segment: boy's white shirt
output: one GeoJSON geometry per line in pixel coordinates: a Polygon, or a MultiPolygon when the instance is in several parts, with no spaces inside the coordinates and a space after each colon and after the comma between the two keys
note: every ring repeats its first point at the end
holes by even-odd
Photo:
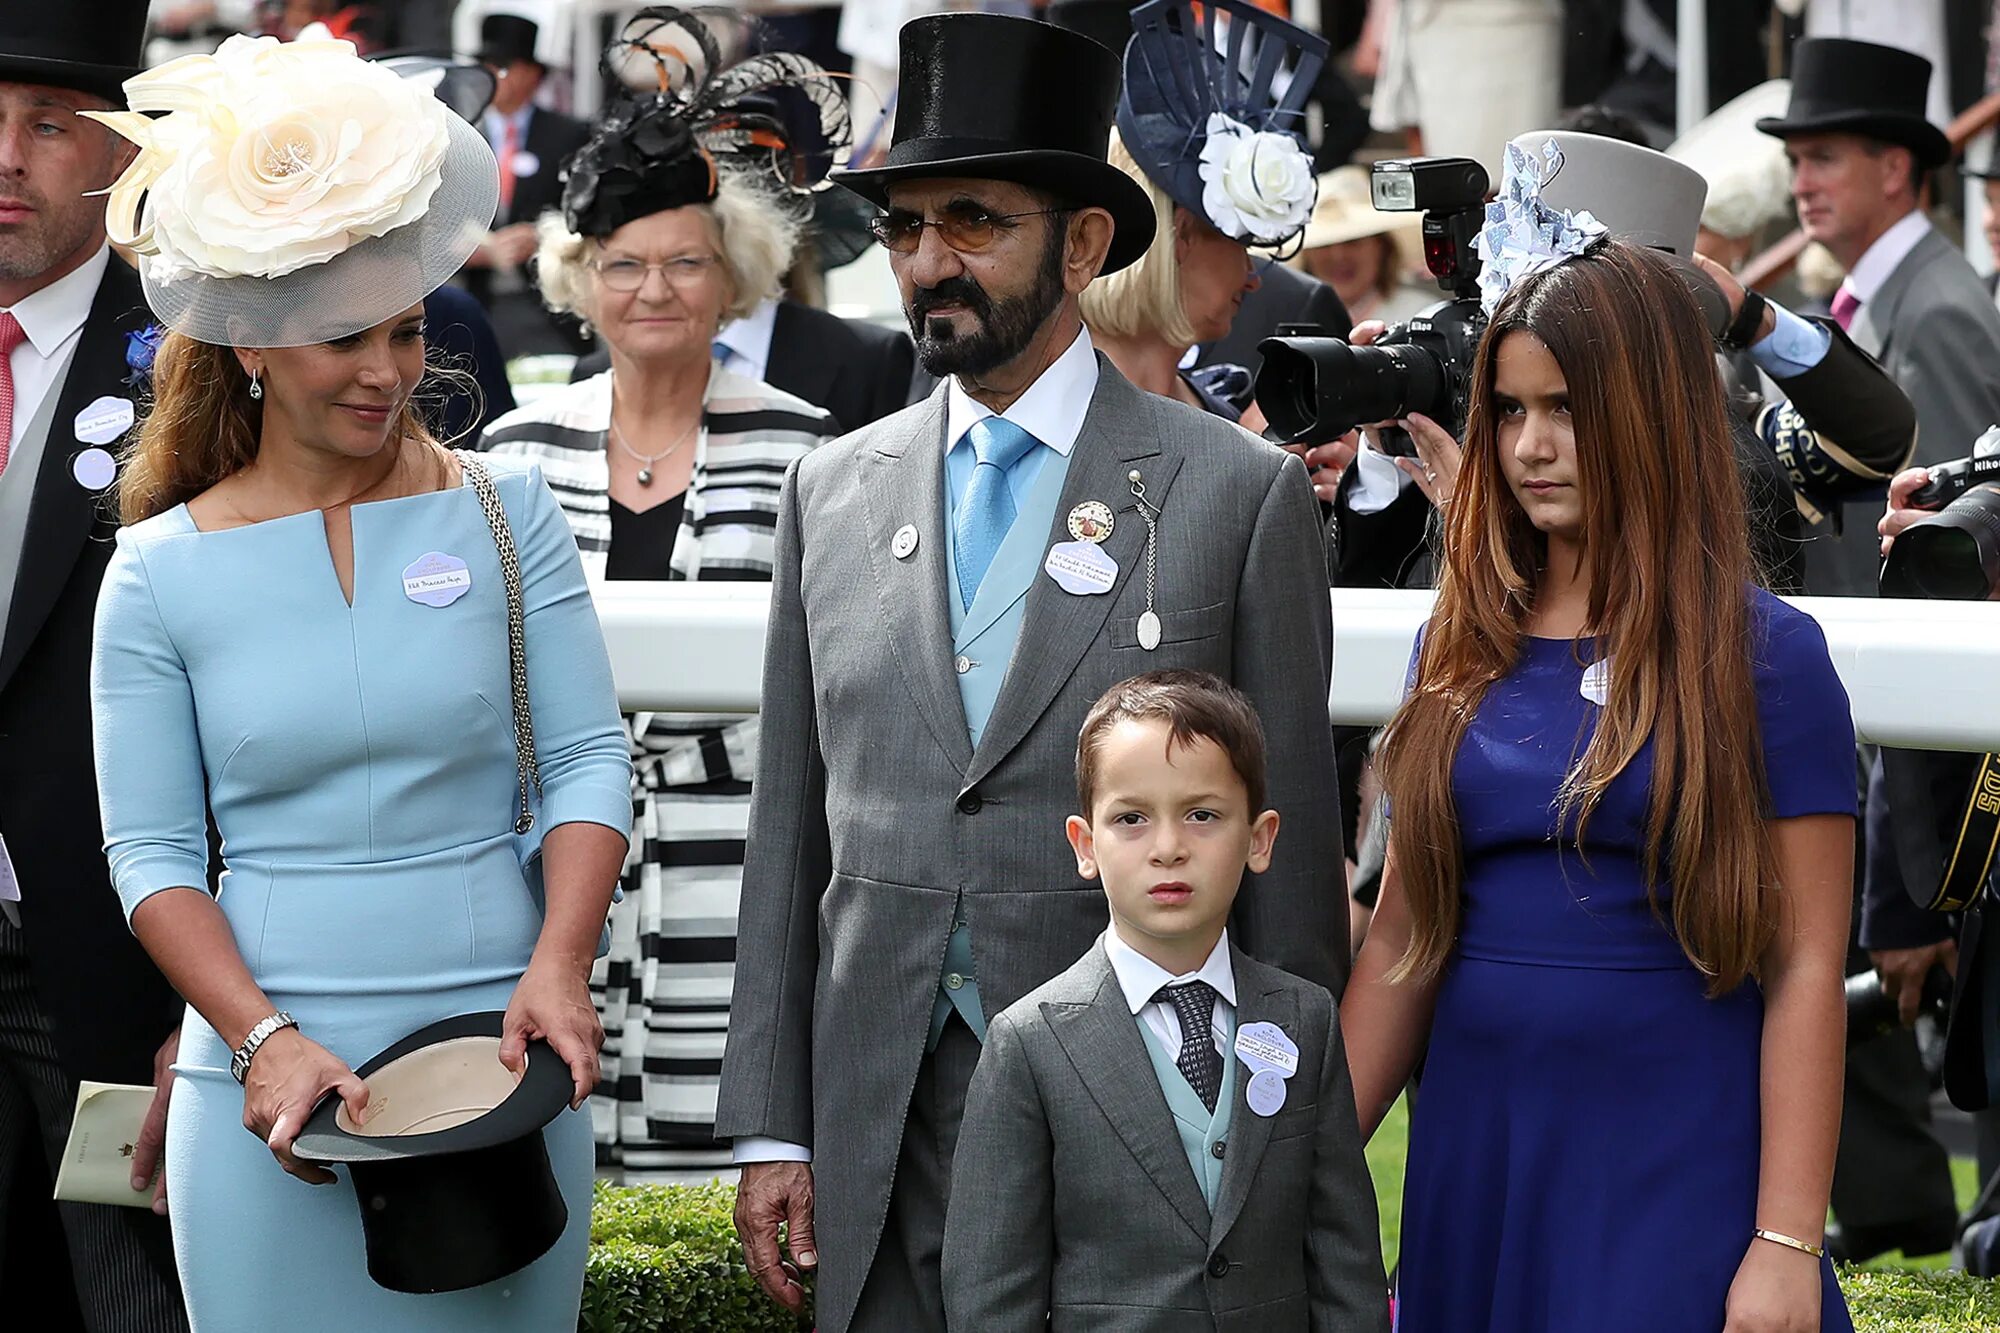
{"type": "Polygon", "coordinates": [[[1125,942],[1111,925],[1103,934],[1104,949],[1131,1013],[1148,1027],[1161,1042],[1169,1061],[1178,1063],[1183,1037],[1178,1014],[1171,1002],[1154,1000],[1162,987],[1203,981],[1216,991],[1218,997],[1211,1017],[1211,1036],[1217,1051],[1227,1059],[1236,998],[1236,991],[1226,927],[1199,970],[1175,976],[1125,942]]]}

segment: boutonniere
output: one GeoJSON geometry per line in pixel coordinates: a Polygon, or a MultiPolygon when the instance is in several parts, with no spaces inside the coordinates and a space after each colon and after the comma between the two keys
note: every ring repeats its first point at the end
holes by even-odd
{"type": "Polygon", "coordinates": [[[165,330],[158,324],[150,324],[143,328],[128,332],[126,337],[125,359],[129,372],[126,383],[136,386],[150,376],[159,347],[164,337],[165,330]]]}

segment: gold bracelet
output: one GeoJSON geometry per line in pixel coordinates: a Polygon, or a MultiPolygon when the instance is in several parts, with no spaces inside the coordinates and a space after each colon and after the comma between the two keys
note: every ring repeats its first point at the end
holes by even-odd
{"type": "Polygon", "coordinates": [[[1753,1232],[1754,1238],[1774,1243],[1809,1254],[1817,1258],[1823,1258],[1826,1252],[1823,1246],[1811,1244],[1788,1235],[1757,1227],[1753,1232]]]}

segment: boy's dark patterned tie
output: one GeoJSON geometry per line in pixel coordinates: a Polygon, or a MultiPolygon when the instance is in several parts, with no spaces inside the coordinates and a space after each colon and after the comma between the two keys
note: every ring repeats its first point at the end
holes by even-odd
{"type": "Polygon", "coordinates": [[[1187,984],[1163,986],[1154,999],[1172,1004],[1180,1022],[1182,1037],[1177,1067],[1208,1110],[1213,1114],[1217,1103],[1222,1073],[1222,1057],[1216,1048],[1212,1031],[1212,1021],[1216,992],[1207,982],[1195,981],[1187,984]]]}

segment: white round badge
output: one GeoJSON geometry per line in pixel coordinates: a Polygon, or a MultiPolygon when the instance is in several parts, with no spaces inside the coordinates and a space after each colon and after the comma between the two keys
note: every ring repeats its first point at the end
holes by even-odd
{"type": "Polygon", "coordinates": [[[73,459],[72,468],[73,476],[80,485],[91,491],[100,491],[109,487],[115,479],[117,467],[113,455],[101,448],[93,447],[82,451],[73,459]]]}
{"type": "Polygon", "coordinates": [[[1276,1071],[1266,1069],[1254,1074],[1246,1087],[1245,1100],[1250,1109],[1260,1116],[1267,1117],[1275,1115],[1283,1106],[1286,1099],[1286,1082],[1276,1071]]]}

